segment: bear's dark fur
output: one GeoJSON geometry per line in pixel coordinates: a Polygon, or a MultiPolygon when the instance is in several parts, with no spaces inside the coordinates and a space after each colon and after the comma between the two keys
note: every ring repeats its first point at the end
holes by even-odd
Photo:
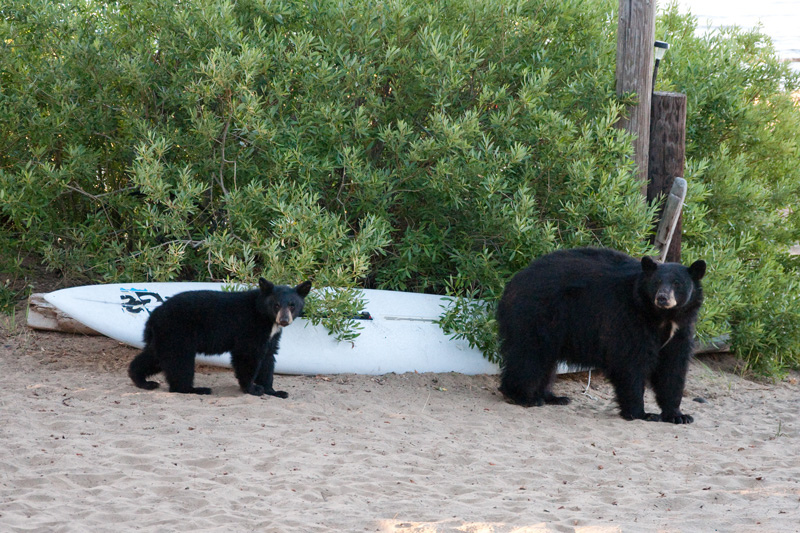
{"type": "Polygon", "coordinates": [[[507,285],[499,303],[497,315],[502,359],[501,390],[508,401],[525,406],[568,403],[569,398],[554,396],[551,387],[558,361],[601,369],[614,387],[621,414],[626,419],[659,420],[676,423],[692,423],[694,418],[679,411],[688,365],[691,356],[695,324],[703,297],[700,282],[706,271],[706,262],[697,261],[688,267],[675,263],[659,264],[647,256],[640,261],[610,249],[582,248],[559,251],[543,256],[515,275],[507,285]],[[647,381],[653,386],[661,415],[645,413],[643,396],[647,381]]]}
{"type": "Polygon", "coordinates": [[[286,399],[287,392],[273,390],[274,355],[277,351],[282,328],[290,324],[302,311],[304,300],[311,288],[311,282],[307,281],[295,287],[277,286],[261,278],[258,289],[243,292],[193,291],[177,294],[153,311],[146,324],[144,334],[145,348],[133,360],[129,367],[129,375],[136,386],[145,389],[154,389],[160,385],[156,382],[147,380],[148,377],[163,371],[171,392],[203,394],[211,394],[211,388],[193,387],[196,353],[213,355],[230,352],[232,367],[243,392],[258,396],[266,394],[286,399]]]}

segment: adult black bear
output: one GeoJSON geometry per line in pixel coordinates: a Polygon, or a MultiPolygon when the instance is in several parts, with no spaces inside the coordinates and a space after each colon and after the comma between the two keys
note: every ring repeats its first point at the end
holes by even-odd
{"type": "Polygon", "coordinates": [[[695,323],[703,297],[700,282],[706,271],[706,262],[697,261],[688,267],[675,263],[658,264],[648,256],[638,261],[623,253],[607,249],[582,248],[555,252],[537,259],[510,280],[499,303],[497,315],[500,337],[500,351],[503,358],[500,390],[509,401],[525,406],[568,403],[569,398],[556,396],[550,391],[558,361],[600,368],[614,387],[621,414],[626,419],[659,420],[676,423],[692,423],[694,418],[681,412],[680,407],[688,364],[691,357],[695,323]],[[645,413],[643,397],[647,381],[653,386],[661,415],[645,413]]]}
{"type": "Polygon", "coordinates": [[[155,389],[159,384],[146,378],[163,371],[171,392],[203,394],[211,394],[211,388],[193,387],[196,353],[211,355],[229,351],[235,375],[243,391],[256,396],[269,395],[286,398],[288,393],[273,389],[274,358],[283,327],[288,326],[302,311],[304,300],[311,288],[311,281],[306,281],[296,287],[276,286],[261,277],[258,289],[243,292],[193,291],[177,294],[153,311],[146,324],[144,333],[145,347],[133,360],[129,367],[129,375],[136,386],[145,389],[155,389]]]}

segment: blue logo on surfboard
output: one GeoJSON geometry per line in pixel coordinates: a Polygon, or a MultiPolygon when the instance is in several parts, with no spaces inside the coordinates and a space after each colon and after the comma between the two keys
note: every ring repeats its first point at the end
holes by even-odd
{"type": "Polygon", "coordinates": [[[134,314],[138,314],[144,312],[150,313],[152,309],[166,300],[159,294],[145,289],[129,288],[131,289],[120,288],[121,293],[120,298],[122,302],[122,307],[124,311],[134,314]]]}

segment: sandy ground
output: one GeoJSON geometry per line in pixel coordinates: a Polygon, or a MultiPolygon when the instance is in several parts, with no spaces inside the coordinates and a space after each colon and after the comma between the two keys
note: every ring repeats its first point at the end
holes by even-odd
{"type": "Polygon", "coordinates": [[[290,532],[294,531],[469,532],[800,532],[800,388],[796,374],[775,385],[750,381],[731,372],[729,360],[704,358],[692,364],[683,408],[697,419],[689,427],[619,419],[610,386],[595,373],[585,395],[587,373],[558,380],[555,391],[573,397],[570,405],[526,409],[505,403],[496,391],[497,377],[432,374],[357,376],[276,377],[276,388],[288,391],[288,400],[242,395],[230,371],[201,367],[195,382],[215,389],[211,396],[189,396],[134,389],[124,370],[136,351],[109,339],[32,331],[6,317],[0,317],[0,531],[83,532],[161,531],[290,532]]]}

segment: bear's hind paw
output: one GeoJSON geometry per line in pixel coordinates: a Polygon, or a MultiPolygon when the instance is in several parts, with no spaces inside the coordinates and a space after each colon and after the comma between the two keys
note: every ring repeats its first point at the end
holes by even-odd
{"type": "Polygon", "coordinates": [[[672,416],[665,416],[663,415],[660,417],[662,421],[677,424],[690,424],[694,422],[693,416],[686,414],[679,414],[672,416]]]}
{"type": "Polygon", "coordinates": [[[571,401],[569,397],[563,396],[557,396],[551,394],[544,396],[544,403],[550,405],[568,405],[571,401]]]}
{"type": "Polygon", "coordinates": [[[171,393],[189,394],[210,395],[212,391],[210,388],[202,387],[180,388],[171,387],[170,390],[171,393]]]}
{"type": "Polygon", "coordinates": [[[533,399],[529,398],[520,399],[506,396],[505,399],[506,403],[517,405],[526,408],[544,406],[544,400],[540,398],[533,399]]]}

